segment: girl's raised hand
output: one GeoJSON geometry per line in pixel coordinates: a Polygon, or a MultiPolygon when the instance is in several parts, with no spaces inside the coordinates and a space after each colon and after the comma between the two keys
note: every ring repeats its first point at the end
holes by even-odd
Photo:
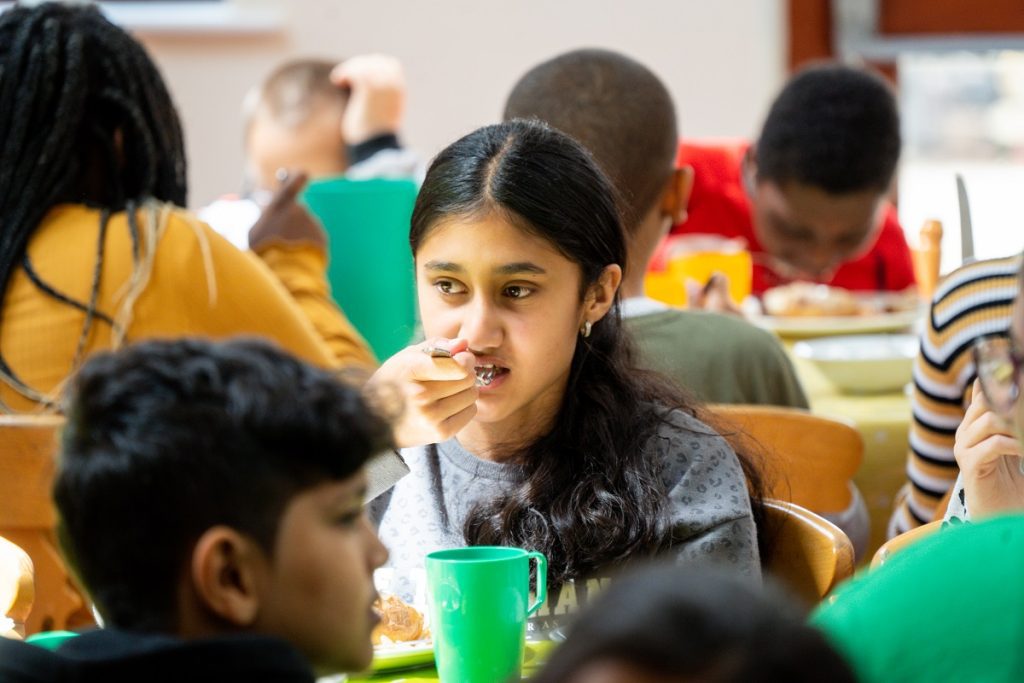
{"type": "Polygon", "coordinates": [[[976,379],[972,391],[972,400],[956,433],[954,449],[954,454],[960,468],[964,486],[966,507],[972,519],[978,518],[1006,511],[1024,509],[1024,474],[1021,469],[1023,453],[1019,442],[1006,421],[993,411],[987,402],[981,389],[980,384],[976,379]]]}
{"type": "Polygon", "coordinates": [[[479,391],[476,385],[475,356],[468,351],[468,342],[463,339],[433,339],[426,343],[408,347],[391,357],[374,373],[367,385],[372,395],[384,398],[396,389],[402,402],[399,416],[394,422],[394,435],[397,447],[408,447],[442,442],[452,437],[470,422],[476,413],[475,404],[479,391]],[[431,355],[428,351],[433,348],[447,351],[451,356],[431,355]]]}

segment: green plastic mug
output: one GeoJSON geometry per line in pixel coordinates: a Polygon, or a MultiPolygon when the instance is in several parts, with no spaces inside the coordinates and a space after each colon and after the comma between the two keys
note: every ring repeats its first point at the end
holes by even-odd
{"type": "Polygon", "coordinates": [[[547,560],[541,553],[506,547],[480,546],[432,552],[425,557],[431,624],[438,675],[441,683],[501,683],[511,680],[518,681],[524,656],[526,621],[546,600],[547,560]],[[536,600],[530,604],[529,585],[531,559],[536,561],[536,600]]]}

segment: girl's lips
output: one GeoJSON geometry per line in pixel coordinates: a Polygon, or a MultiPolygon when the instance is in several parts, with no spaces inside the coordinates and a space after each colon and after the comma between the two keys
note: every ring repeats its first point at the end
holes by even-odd
{"type": "Polygon", "coordinates": [[[509,364],[501,357],[479,354],[474,353],[475,361],[475,366],[492,365],[508,368],[509,364]]]}

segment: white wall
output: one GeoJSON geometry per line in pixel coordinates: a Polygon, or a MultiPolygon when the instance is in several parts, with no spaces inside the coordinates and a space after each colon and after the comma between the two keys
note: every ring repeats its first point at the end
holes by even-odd
{"type": "Polygon", "coordinates": [[[575,47],[596,46],[620,50],[645,63],[664,79],[675,98],[683,132],[692,136],[749,136],[755,134],[769,102],[785,77],[784,4],[779,0],[327,0],[235,0],[240,3],[276,4],[285,10],[284,28],[278,33],[257,36],[141,35],[162,69],[181,112],[186,130],[190,167],[190,203],[194,208],[239,187],[242,159],[238,106],[247,88],[281,60],[300,55],[342,57],[368,51],[386,52],[400,57],[406,65],[410,89],[405,141],[428,157],[459,136],[480,125],[498,120],[508,90],[523,72],[541,60],[575,47]]]}

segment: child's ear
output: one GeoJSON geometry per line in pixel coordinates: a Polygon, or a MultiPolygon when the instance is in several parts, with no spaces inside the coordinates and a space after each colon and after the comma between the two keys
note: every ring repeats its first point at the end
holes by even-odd
{"type": "Polygon", "coordinates": [[[267,564],[263,551],[253,540],[226,526],[216,526],[207,530],[194,546],[191,565],[191,580],[198,599],[203,606],[221,619],[240,627],[250,626],[255,620],[260,608],[259,576],[267,564]]]}
{"type": "Polygon", "coordinates": [[[606,267],[597,280],[591,287],[585,300],[584,311],[584,320],[596,324],[598,320],[604,317],[614,302],[615,295],[622,281],[622,268],[617,264],[611,264],[606,267]]]}
{"type": "Polygon", "coordinates": [[[758,178],[758,170],[756,158],[756,142],[748,147],[743,156],[742,165],[742,179],[749,192],[757,182],[758,178]]]}
{"type": "Polygon", "coordinates": [[[693,188],[694,172],[692,166],[684,166],[672,172],[662,197],[661,206],[661,215],[670,217],[672,225],[676,225],[685,221],[687,217],[687,206],[693,188]]]}

